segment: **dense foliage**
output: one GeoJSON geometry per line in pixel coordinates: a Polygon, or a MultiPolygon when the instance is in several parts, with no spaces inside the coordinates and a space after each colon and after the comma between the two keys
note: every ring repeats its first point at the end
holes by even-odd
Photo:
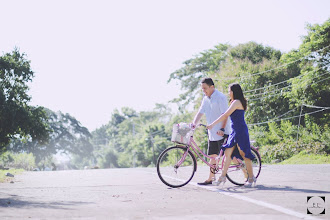
{"type": "Polygon", "coordinates": [[[27,83],[31,81],[34,75],[34,74],[30,67],[30,61],[27,60],[25,54],[21,54],[16,48],[12,53],[7,53],[0,57],[0,153],[5,150],[7,144],[17,135],[22,136],[29,135],[34,140],[42,142],[46,141],[48,137],[47,126],[45,123],[46,116],[42,107],[36,107],[28,105],[30,98],[27,93],[28,89],[29,89],[27,83]]]}
{"type": "Polygon", "coordinates": [[[31,153],[35,156],[36,164],[40,162],[49,158],[58,153],[67,154],[71,154],[79,156],[80,158],[87,157],[89,158],[93,151],[93,147],[90,141],[91,135],[87,128],[81,126],[80,122],[73,117],[68,114],[64,114],[60,112],[55,113],[50,110],[45,109],[47,119],[46,123],[49,129],[49,137],[47,142],[41,142],[37,140],[34,140],[29,136],[13,139],[9,145],[8,145],[7,149],[13,152],[24,152],[31,153]]]}
{"type": "MultiPolygon", "coordinates": [[[[169,141],[172,124],[180,122],[190,122],[200,104],[202,94],[199,83],[202,77],[211,77],[215,80],[217,88],[226,94],[228,85],[233,82],[239,82],[244,90],[249,104],[246,119],[249,125],[251,138],[256,141],[255,145],[261,146],[261,151],[263,159],[268,162],[275,160],[284,160],[302,151],[320,154],[330,154],[328,125],[329,115],[327,108],[314,108],[310,106],[329,107],[329,37],[330,29],[329,20],[322,25],[308,26],[309,34],[305,36],[299,49],[284,53],[270,47],[251,42],[234,46],[223,44],[216,45],[214,49],[206,50],[184,62],[184,66],[171,74],[168,81],[176,80],[180,82],[183,92],[180,96],[172,101],[178,104],[182,114],[174,115],[167,111],[164,105],[162,111],[155,109],[154,111],[136,113],[132,109],[128,115],[126,109],[122,109],[122,113],[115,111],[110,122],[101,128],[93,132],[93,143],[97,145],[97,161],[103,167],[129,167],[154,165],[154,153],[156,158],[162,150],[171,145],[169,141]],[[187,106],[193,103],[196,110],[189,112],[187,106]]],[[[201,130],[194,135],[204,150],[207,144],[205,131],[201,130]]]]}
{"type": "MultiPolygon", "coordinates": [[[[0,57],[0,153],[7,151],[29,155],[30,152],[34,155],[36,164],[53,157],[58,152],[74,154],[83,157],[90,156],[93,148],[89,141],[91,136],[87,128],[80,125],[80,122],[68,114],[56,113],[42,107],[29,106],[30,98],[27,93],[29,89],[27,83],[33,80],[34,74],[30,67],[30,63],[25,54],[21,54],[17,48],[11,53],[7,53],[0,57]]],[[[28,156],[25,160],[29,160],[28,156]]]]}
{"type": "MultiPolygon", "coordinates": [[[[181,85],[183,94],[171,101],[178,104],[180,113],[174,115],[165,104],[157,104],[153,110],[139,112],[127,107],[114,111],[109,122],[91,133],[69,114],[55,113],[47,109],[28,105],[29,98],[26,93],[28,89],[26,83],[32,79],[34,73],[30,70],[29,61],[15,49],[12,53],[0,57],[1,88],[0,93],[0,140],[1,148],[16,152],[32,153],[37,163],[51,159],[52,155],[61,152],[71,155],[71,168],[82,168],[86,166],[98,166],[102,168],[125,167],[141,167],[154,166],[158,156],[164,149],[172,145],[170,141],[173,124],[181,122],[191,122],[203,96],[199,83],[202,77],[210,77],[214,79],[217,89],[227,94],[228,84],[235,82],[240,83],[248,101],[248,109],[246,116],[251,138],[255,141],[254,145],[258,145],[264,161],[284,160],[302,152],[328,155],[330,153],[329,110],[330,85],[329,81],[330,59],[330,19],[321,25],[307,25],[308,34],[302,38],[302,43],[298,49],[285,53],[271,47],[252,42],[238,45],[220,44],[211,49],[204,51],[183,63],[183,67],[172,73],[168,81],[177,80],[181,85]],[[194,110],[188,109],[193,104],[194,110]]],[[[201,129],[194,134],[202,149],[206,149],[207,142],[205,130],[201,129]]]]}
{"type": "MultiPolygon", "coordinates": [[[[189,85],[189,77],[212,77],[216,82],[216,87],[226,94],[229,83],[236,82],[240,83],[248,100],[248,110],[246,116],[252,138],[256,141],[256,145],[265,146],[261,151],[266,159],[286,159],[310,146],[320,146],[316,152],[330,153],[328,124],[329,118],[329,103],[330,92],[329,88],[330,28],[330,19],[322,25],[307,26],[308,35],[304,37],[299,49],[283,54],[278,50],[251,42],[233,47],[227,46],[225,51],[210,50],[202,53],[196,59],[188,61],[196,66],[203,66],[203,69],[191,68],[185,66],[171,75],[171,79],[182,79],[182,87],[187,89],[182,97],[189,97],[190,101],[194,97],[196,108],[199,106],[202,93],[198,96],[190,94],[198,93],[200,89],[193,80],[189,85]],[[223,58],[215,70],[214,65],[204,66],[210,63],[217,55],[223,58]],[[277,150],[279,145],[284,146],[280,149],[285,156],[278,158],[277,154],[268,152],[277,150]]],[[[184,98],[175,100],[185,105],[184,98]]],[[[224,48],[223,44],[215,48],[224,48]]]]}

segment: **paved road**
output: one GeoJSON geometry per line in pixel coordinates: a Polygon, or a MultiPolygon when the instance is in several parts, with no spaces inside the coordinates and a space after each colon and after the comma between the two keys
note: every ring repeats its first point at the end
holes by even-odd
{"type": "Polygon", "coordinates": [[[190,185],[175,190],[166,186],[158,179],[155,168],[115,169],[71,171],[27,172],[15,177],[14,183],[0,183],[0,219],[135,219],[244,219],[330,219],[330,165],[272,165],[263,167],[256,188],[237,187],[228,182],[221,190],[214,186],[202,187],[197,186],[196,182],[203,181],[208,171],[208,167],[198,167],[198,170],[190,185]],[[313,196],[314,206],[325,207],[325,215],[307,215],[307,196],[313,196]],[[324,196],[326,200],[325,204],[319,201],[319,196],[324,196]]]}

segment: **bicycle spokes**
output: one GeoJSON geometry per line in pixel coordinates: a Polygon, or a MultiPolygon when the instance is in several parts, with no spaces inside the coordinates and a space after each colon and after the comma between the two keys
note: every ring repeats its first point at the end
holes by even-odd
{"type": "Polygon", "coordinates": [[[174,187],[179,187],[184,185],[188,183],[192,178],[196,169],[196,162],[195,158],[191,152],[185,147],[181,146],[175,146],[165,150],[159,157],[157,163],[157,171],[160,178],[162,182],[169,186],[174,187]]]}
{"type": "MultiPolygon", "coordinates": [[[[244,185],[247,180],[249,175],[248,176],[247,168],[245,162],[239,159],[234,157],[232,163],[229,168],[227,174],[227,176],[228,180],[237,185],[244,185]]],[[[261,161],[260,156],[256,150],[252,149],[251,150],[251,151],[255,158],[251,160],[252,164],[253,176],[258,177],[260,173],[261,169],[261,161]]]]}

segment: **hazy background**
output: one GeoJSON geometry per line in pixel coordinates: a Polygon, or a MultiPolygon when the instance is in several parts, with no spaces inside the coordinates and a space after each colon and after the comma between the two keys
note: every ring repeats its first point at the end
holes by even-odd
{"type": "Polygon", "coordinates": [[[175,82],[167,83],[170,74],[182,66],[182,62],[205,50],[210,49],[219,43],[228,43],[235,45],[252,41],[279,49],[283,52],[298,48],[301,42],[300,36],[306,35],[305,24],[323,23],[329,16],[330,1],[326,0],[234,1],[218,1],[169,0],[163,1],[141,0],[106,1],[96,0],[90,1],[72,0],[68,1],[14,0],[10,1],[0,0],[0,16],[1,22],[0,49],[1,53],[11,52],[16,47],[26,54],[31,61],[32,68],[35,72],[35,78],[30,85],[31,105],[43,106],[53,110],[71,114],[91,131],[108,122],[113,110],[124,106],[131,107],[138,111],[152,109],[156,103],[166,103],[178,95],[180,88],[175,82]]]}

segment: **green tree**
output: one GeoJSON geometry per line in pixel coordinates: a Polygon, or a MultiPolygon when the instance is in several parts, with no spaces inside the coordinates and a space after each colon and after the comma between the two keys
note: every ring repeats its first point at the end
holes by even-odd
{"type": "MultiPolygon", "coordinates": [[[[298,50],[291,51],[282,58],[289,62],[293,59],[302,59],[298,64],[301,69],[301,76],[291,79],[292,90],[286,93],[285,95],[289,100],[292,106],[300,106],[303,104],[326,107],[329,107],[330,87],[329,71],[330,69],[330,19],[329,19],[321,25],[307,25],[308,35],[303,37],[303,41],[298,50]]],[[[328,124],[330,118],[329,111],[311,115],[310,119],[320,125],[328,124]]],[[[304,108],[305,112],[310,112],[310,109],[304,108]]]]}
{"type": "Polygon", "coordinates": [[[36,158],[36,162],[37,164],[42,160],[52,156],[59,152],[69,154],[79,155],[80,157],[84,157],[91,158],[91,154],[93,151],[93,147],[90,141],[91,135],[86,127],[81,126],[80,122],[70,115],[59,112],[56,113],[52,111],[47,109],[47,123],[50,131],[50,135],[49,139],[47,143],[41,142],[30,137],[27,137],[20,139],[13,140],[9,146],[8,149],[14,152],[25,152],[32,153],[36,158]]]}
{"type": "MultiPolygon", "coordinates": [[[[221,88],[226,95],[229,83],[238,82],[241,86],[247,99],[249,108],[246,115],[246,118],[249,123],[254,123],[267,120],[275,115],[280,114],[286,110],[287,104],[286,100],[282,99],[278,99],[278,95],[281,94],[280,87],[276,86],[271,86],[293,77],[288,72],[278,67],[283,64],[280,63],[281,52],[273,48],[264,46],[253,42],[239,45],[230,49],[228,58],[221,66],[214,78],[219,81],[219,88],[221,88]]],[[[281,88],[286,85],[280,84],[281,88]]]]}
{"type": "MultiPolygon", "coordinates": [[[[229,83],[237,82],[241,85],[248,101],[248,110],[246,114],[247,124],[258,124],[251,127],[251,134],[261,144],[277,145],[286,140],[293,146],[296,141],[298,128],[297,127],[299,118],[290,118],[290,122],[276,119],[299,115],[301,109],[304,113],[313,112],[312,107],[306,106],[302,109],[300,107],[304,104],[315,106],[329,107],[330,90],[329,85],[330,56],[329,52],[330,48],[330,18],[323,25],[307,25],[308,34],[302,38],[303,41],[298,50],[293,50],[288,53],[282,54],[279,50],[253,42],[250,42],[233,47],[228,45],[224,51],[210,50],[208,54],[213,56],[217,53],[224,54],[223,59],[217,65],[213,66],[208,62],[203,62],[200,58],[212,56],[205,56],[205,52],[185,62],[185,66],[171,74],[169,81],[174,79],[180,81],[182,88],[187,90],[176,100],[180,105],[184,101],[195,104],[195,110],[199,105],[203,94],[198,92],[198,83],[201,77],[212,77],[218,89],[226,94],[229,83]],[[278,135],[278,131],[285,132],[286,135],[278,135]],[[273,120],[277,120],[273,123],[266,123],[273,120]]],[[[327,131],[329,118],[328,108],[327,110],[303,118],[300,130],[299,142],[301,147],[312,141],[319,141],[325,152],[329,152],[329,135],[327,131]]]]}
{"type": "Polygon", "coordinates": [[[168,82],[175,80],[179,80],[181,84],[181,87],[184,93],[179,95],[180,96],[172,101],[178,103],[181,111],[184,111],[184,109],[196,96],[201,78],[212,75],[216,71],[218,70],[220,65],[226,60],[227,56],[227,50],[231,47],[227,44],[218,44],[215,48],[204,51],[197,55],[193,58],[183,62],[184,66],[171,74],[168,82]]]}
{"type": "Polygon", "coordinates": [[[18,49],[15,48],[13,52],[7,53],[0,57],[0,152],[5,150],[11,139],[21,136],[30,136],[32,139],[42,143],[46,142],[48,138],[47,121],[46,115],[42,107],[35,107],[28,105],[30,98],[27,93],[29,88],[27,83],[32,81],[34,74],[30,66],[30,61],[27,59],[25,53],[21,54],[18,49]]]}
{"type": "Polygon", "coordinates": [[[264,46],[255,42],[249,42],[245,44],[240,44],[237,46],[232,48],[229,53],[231,58],[233,58],[239,60],[248,60],[254,64],[262,63],[264,59],[271,60],[275,58],[275,60],[279,60],[281,56],[281,52],[278,50],[274,50],[274,48],[266,46],[264,46]]]}
{"type": "MultiPolygon", "coordinates": [[[[233,82],[239,82],[245,91],[251,90],[277,83],[281,81],[286,80],[292,77],[292,73],[278,69],[272,70],[280,65],[281,52],[273,48],[252,42],[249,42],[245,44],[241,44],[234,47],[227,45],[220,44],[213,49],[205,51],[194,58],[184,62],[185,66],[171,74],[169,81],[174,80],[180,80],[181,87],[187,91],[178,98],[173,100],[183,106],[189,103],[196,103],[195,109],[199,106],[202,95],[199,84],[201,77],[213,77],[217,88],[224,93],[227,94],[228,85],[233,82]],[[264,71],[267,73],[255,75],[253,74],[264,71]]],[[[258,115],[258,117],[248,117],[249,122],[261,121],[284,111],[287,106],[283,99],[279,101],[272,96],[267,96],[268,100],[261,102],[257,99],[264,93],[269,92],[266,88],[249,94],[252,100],[249,105],[252,115],[258,115]],[[269,103],[265,106],[263,105],[269,103]]],[[[275,90],[272,86],[271,90],[275,90]]]]}
{"type": "Polygon", "coordinates": [[[115,110],[112,114],[111,120],[107,124],[92,132],[92,143],[97,143],[93,154],[97,160],[99,165],[104,168],[115,167],[129,167],[150,166],[162,150],[169,146],[170,133],[167,125],[171,118],[170,110],[165,105],[157,104],[154,110],[138,112],[130,108],[125,107],[120,110],[115,110]]]}

